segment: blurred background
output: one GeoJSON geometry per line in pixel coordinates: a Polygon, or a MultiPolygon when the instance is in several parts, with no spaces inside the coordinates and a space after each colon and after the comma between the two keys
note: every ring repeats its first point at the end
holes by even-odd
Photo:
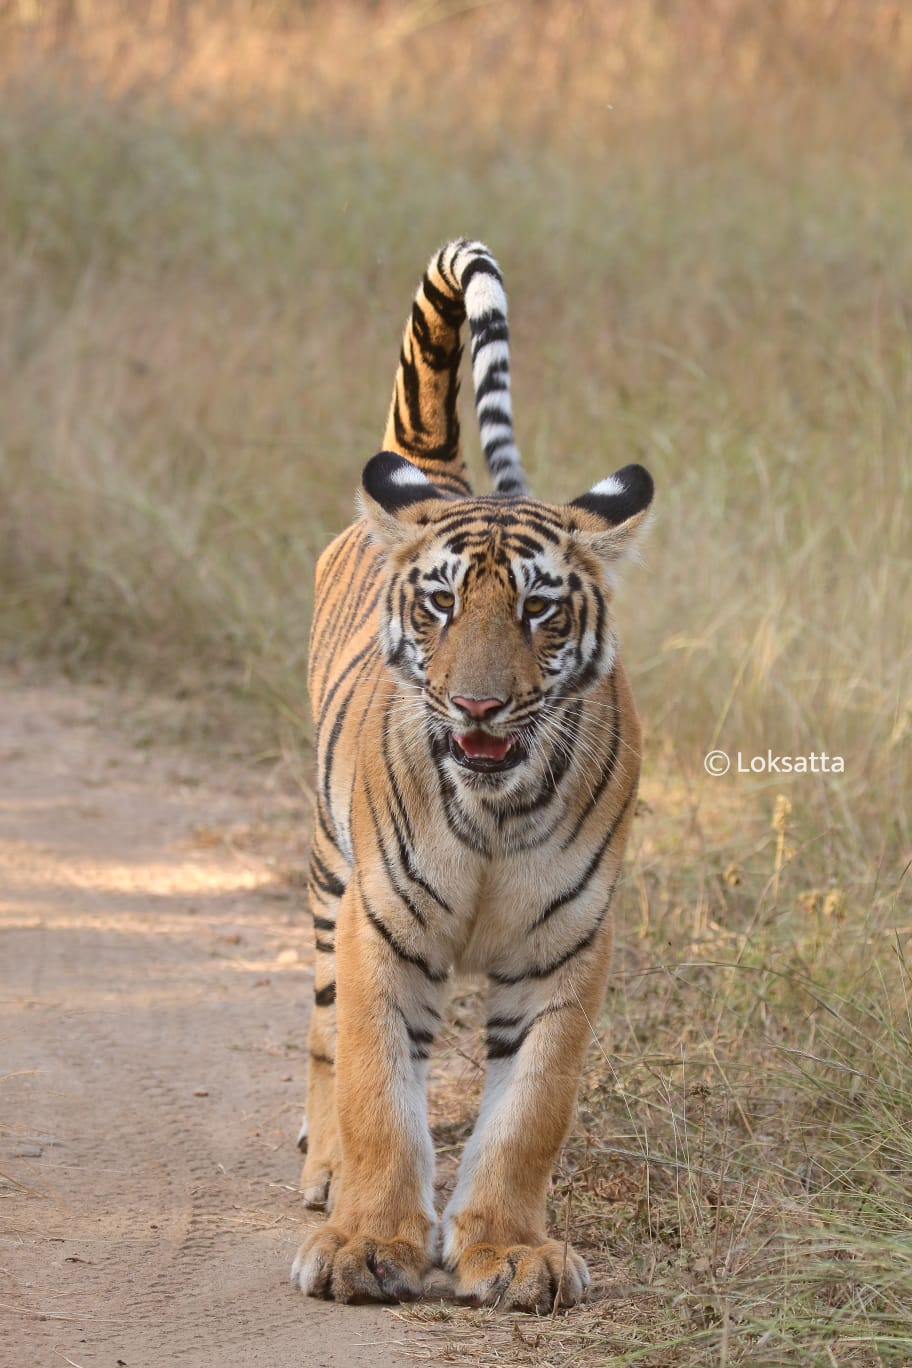
{"type": "MultiPolygon", "coordinates": [[[[517,433],[537,495],[562,501],[633,459],[655,474],[657,518],[643,567],[630,571],[617,613],[647,737],[643,813],[624,915],[651,955],[667,945],[699,959],[712,944],[737,964],[776,965],[771,977],[723,984],[727,1007],[766,1032],[779,1009],[784,1032],[811,1019],[805,983],[818,980],[868,1012],[836,1051],[891,1080],[863,1126],[840,1133],[833,1172],[854,1173],[871,1135],[899,1137],[897,1098],[909,1110],[906,949],[910,915],[912,674],[912,11],[888,0],[388,0],[227,0],[3,0],[0,10],[0,654],[5,660],[181,699],[180,728],[252,760],[287,759],[307,774],[306,648],[314,555],[350,519],[360,468],[380,444],[404,316],[431,250],[458,233],[485,239],[501,263],[510,298],[517,433]],[[752,755],[842,755],[842,775],[707,777],[701,761],[711,747],[752,755]]],[[[894,1270],[908,1191],[891,1191],[882,1267],[894,1270]]],[[[476,429],[464,394],[465,434],[478,471],[476,429]]],[[[824,1069],[817,1081],[827,1099],[845,1080],[824,1069]]]]}
{"type": "Polygon", "coordinates": [[[0,6],[0,638],[4,655],[37,654],[80,676],[133,675],[154,688],[238,705],[236,744],[289,745],[307,726],[303,688],[313,555],[349,519],[360,468],[380,442],[402,321],[425,261],[440,241],[462,233],[486,239],[502,263],[511,300],[518,437],[538,495],[564,500],[631,459],[655,472],[658,519],[645,570],[633,573],[619,615],[651,743],[667,743],[688,772],[712,744],[748,752],[843,754],[847,773],[832,792],[846,839],[909,846],[910,504],[912,245],[912,17],[904,5],[868,0],[616,0],[378,3],[20,0],[0,6]]]}

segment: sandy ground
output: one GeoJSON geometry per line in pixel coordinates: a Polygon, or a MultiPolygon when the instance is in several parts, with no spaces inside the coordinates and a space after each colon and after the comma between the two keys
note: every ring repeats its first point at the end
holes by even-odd
{"type": "Polygon", "coordinates": [[[282,875],[290,841],[301,851],[305,804],[273,779],[200,764],[172,748],[134,744],[107,723],[111,699],[90,689],[39,688],[0,678],[0,1364],[6,1367],[148,1368],[269,1364],[269,1368],[405,1364],[406,1325],[386,1309],[341,1307],[304,1298],[286,1283],[292,1256],[310,1217],[295,1194],[299,1165],[294,1139],[305,1090],[305,1034],[311,997],[310,939],[300,891],[282,875]]]}

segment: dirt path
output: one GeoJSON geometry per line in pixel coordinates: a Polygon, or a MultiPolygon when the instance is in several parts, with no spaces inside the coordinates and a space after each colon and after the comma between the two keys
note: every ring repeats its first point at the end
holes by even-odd
{"type": "Polygon", "coordinates": [[[104,725],[109,699],[88,689],[34,688],[0,679],[0,1363],[6,1368],[75,1364],[83,1368],[193,1368],[225,1363],[282,1367],[404,1364],[402,1321],[381,1308],[345,1308],[305,1299],[286,1284],[293,1252],[309,1219],[294,1191],[299,1166],[293,1140],[304,1097],[306,1024],[311,996],[310,946],[300,893],[279,876],[278,861],[302,828],[301,800],[248,773],[204,769],[176,753],[130,745],[104,725]]]}

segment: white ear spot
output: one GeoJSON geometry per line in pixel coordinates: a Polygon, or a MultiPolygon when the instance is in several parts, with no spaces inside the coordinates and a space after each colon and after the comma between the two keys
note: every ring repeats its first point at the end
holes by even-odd
{"type": "Polygon", "coordinates": [[[624,494],[626,486],[614,474],[603,479],[590,489],[590,493],[599,496],[612,496],[624,494]]]}
{"type": "Polygon", "coordinates": [[[388,478],[389,483],[402,487],[408,487],[417,488],[430,487],[431,483],[417,467],[404,465],[394,470],[388,478]]]}

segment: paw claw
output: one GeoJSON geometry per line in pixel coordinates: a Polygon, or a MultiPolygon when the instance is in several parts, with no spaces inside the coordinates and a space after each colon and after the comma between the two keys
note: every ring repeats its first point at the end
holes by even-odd
{"type": "Polygon", "coordinates": [[[489,1305],[509,1309],[546,1313],[556,1306],[565,1307],[574,1305],[584,1298],[591,1280],[584,1261],[576,1252],[558,1241],[550,1240],[539,1246],[517,1245],[506,1248],[476,1243],[463,1251],[456,1263],[456,1295],[460,1301],[472,1306],[489,1305]]]}
{"type": "Polygon", "coordinates": [[[400,1239],[384,1242],[358,1237],[349,1240],[345,1234],[330,1227],[323,1227],[300,1247],[292,1268],[292,1281],[307,1295],[326,1297],[344,1302],[371,1301],[410,1301],[420,1296],[428,1261],[425,1251],[410,1241],[400,1239]]]}

